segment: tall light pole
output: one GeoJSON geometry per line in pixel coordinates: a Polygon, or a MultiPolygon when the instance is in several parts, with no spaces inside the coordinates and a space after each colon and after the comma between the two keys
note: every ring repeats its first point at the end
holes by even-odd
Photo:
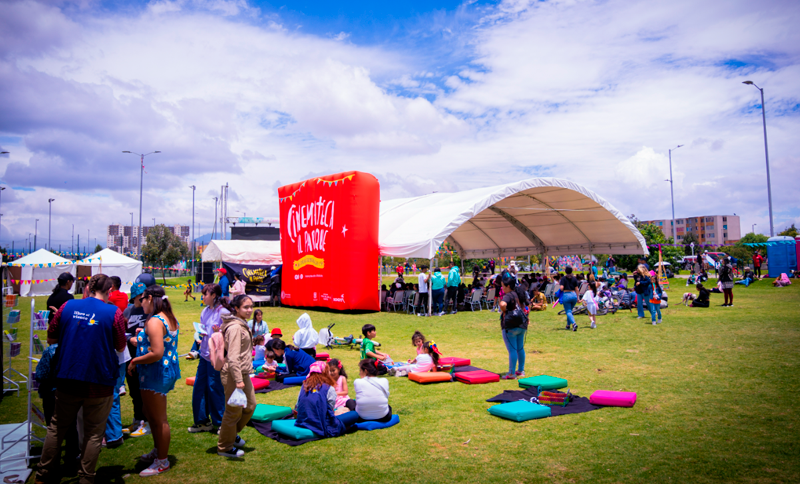
{"type": "Polygon", "coordinates": [[[765,117],[764,94],[763,88],[760,88],[751,81],[748,80],[743,82],[743,84],[752,85],[760,90],[761,99],[762,117],[764,138],[766,165],[769,210],[770,226],[770,236],[774,237],[773,213],[772,208],[771,187],[767,138],[767,134],[765,117]]]}
{"type": "Polygon", "coordinates": [[[135,154],[140,156],[140,193],[139,216],[139,232],[137,236],[137,258],[141,259],[141,243],[142,221],[142,206],[143,184],[144,157],[153,154],[161,153],[160,151],[156,151],[149,153],[145,154],[141,154],[130,151],[123,151],[123,153],[135,154]]]}
{"type": "Polygon", "coordinates": [[[673,178],[671,156],[671,152],[685,145],[679,145],[674,148],[669,150],[669,156],[670,176],[669,180],[670,184],[671,195],[672,215],[672,224],[673,240],[673,244],[677,244],[677,236],[675,220],[674,201],[673,178]]]}
{"type": "Polygon", "coordinates": [[[219,197],[214,197],[215,205],[215,212],[214,223],[212,233],[212,239],[213,241],[216,237],[217,219],[217,213],[218,203],[219,197]]]}
{"type": "MultiPolygon", "coordinates": [[[[2,191],[6,189],[6,187],[0,187],[0,200],[1,202],[1,197],[2,191]]],[[[0,230],[1,232],[2,224],[2,213],[0,213],[0,230]]],[[[2,152],[5,153],[9,153],[7,152],[2,152]]],[[[0,201],[0,205],[1,207],[1,203],[0,201]]]]}
{"type": "Polygon", "coordinates": [[[192,209],[192,242],[191,246],[192,250],[192,274],[194,277],[195,271],[195,197],[196,185],[189,186],[192,190],[192,196],[193,200],[192,209]]]}
{"type": "Polygon", "coordinates": [[[758,224],[752,224],[752,233],[756,234],[755,233],[755,226],[758,224]]]}
{"type": "Polygon", "coordinates": [[[33,246],[33,251],[35,252],[37,249],[37,245],[38,227],[38,223],[39,219],[35,219],[35,228],[33,246]]]}
{"type": "Polygon", "coordinates": [[[51,230],[52,208],[52,202],[56,200],[52,198],[48,199],[49,205],[49,209],[48,230],[48,250],[52,251],[51,240],[51,230]]]}

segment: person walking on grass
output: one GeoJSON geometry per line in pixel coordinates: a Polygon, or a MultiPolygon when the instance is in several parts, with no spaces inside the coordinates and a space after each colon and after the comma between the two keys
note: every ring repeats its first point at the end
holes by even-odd
{"type": "Polygon", "coordinates": [[[202,294],[205,307],[201,313],[200,324],[205,332],[200,346],[199,359],[194,386],[192,392],[192,403],[194,424],[187,430],[191,433],[210,432],[221,425],[222,418],[225,407],[224,392],[219,371],[215,370],[210,358],[210,353],[208,344],[211,334],[222,326],[222,315],[228,313],[222,304],[222,288],[217,284],[211,283],[204,285],[202,294]]]}
{"type": "Polygon", "coordinates": [[[219,432],[217,451],[219,456],[237,458],[241,457],[245,454],[241,449],[246,443],[238,434],[244,429],[256,409],[255,392],[249,376],[253,368],[252,354],[253,350],[252,336],[246,321],[250,318],[253,311],[253,303],[250,297],[246,295],[238,295],[228,304],[223,302],[230,313],[223,316],[223,324],[220,330],[225,342],[225,363],[221,371],[221,379],[224,386],[226,406],[219,432]],[[243,391],[246,397],[246,406],[233,406],[227,403],[236,389],[243,391]]]}
{"type": "Polygon", "coordinates": [[[566,328],[568,331],[571,327],[572,331],[577,331],[577,324],[574,319],[573,310],[578,301],[576,291],[580,284],[576,277],[572,274],[574,269],[568,265],[565,269],[565,275],[560,278],[559,282],[562,294],[560,300],[566,313],[567,323],[566,328]]]}
{"type": "Polygon", "coordinates": [[[151,465],[139,473],[141,477],[145,477],[158,475],[169,470],[170,464],[168,459],[171,434],[167,416],[167,394],[174,389],[175,382],[180,378],[180,369],[178,361],[178,350],[179,324],[172,311],[171,305],[162,286],[155,285],[146,289],[142,297],[142,306],[147,314],[154,314],[147,322],[144,330],[139,330],[134,338],[137,344],[137,356],[130,361],[128,369],[129,373],[138,367],[141,394],[144,405],[144,410],[153,436],[154,448],[148,453],[141,456],[140,461],[151,465]]]}
{"type": "Polygon", "coordinates": [[[125,320],[117,307],[106,303],[113,284],[105,274],[97,274],[90,279],[87,290],[90,295],[83,299],[66,301],[58,310],[48,328],[47,338],[49,344],[59,344],[55,371],[56,381],[55,410],[48,427],[35,479],[36,484],[52,481],[60,463],[61,445],[66,435],[75,424],[79,411],[83,409],[83,442],[79,474],[80,484],[89,484],[95,481],[95,470],[107,421],[113,401],[114,386],[117,381],[119,364],[116,351],[122,351],[125,346],[125,320]]]}

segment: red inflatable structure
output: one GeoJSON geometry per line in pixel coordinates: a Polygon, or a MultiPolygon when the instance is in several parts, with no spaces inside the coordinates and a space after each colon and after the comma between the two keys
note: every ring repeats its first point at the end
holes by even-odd
{"type": "Polygon", "coordinates": [[[353,171],[315,178],[279,188],[281,250],[283,261],[281,302],[290,306],[315,306],[343,310],[380,310],[379,290],[376,279],[376,267],[379,261],[378,235],[379,231],[380,188],[378,180],[371,174],[353,171]]]}

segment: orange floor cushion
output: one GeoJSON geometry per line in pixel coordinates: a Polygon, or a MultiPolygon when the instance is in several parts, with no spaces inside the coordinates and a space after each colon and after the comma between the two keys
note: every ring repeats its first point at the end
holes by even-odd
{"type": "Polygon", "coordinates": [[[191,377],[187,377],[186,380],[186,384],[190,386],[193,386],[195,381],[195,377],[193,376],[191,377]]]}
{"type": "Polygon", "coordinates": [[[452,381],[451,373],[446,372],[413,372],[408,375],[409,380],[424,384],[431,383],[448,382],[452,381]]]}

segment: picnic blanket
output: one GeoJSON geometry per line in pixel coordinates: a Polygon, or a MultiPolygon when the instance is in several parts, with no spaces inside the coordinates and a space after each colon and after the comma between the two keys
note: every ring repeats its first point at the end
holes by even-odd
{"type": "MultiPolygon", "coordinates": [[[[576,396],[574,393],[569,403],[564,407],[555,405],[550,407],[551,411],[551,416],[556,416],[581,413],[587,412],[599,409],[604,407],[591,404],[588,398],[576,396]]],[[[500,394],[487,400],[486,402],[505,403],[523,400],[538,404],[538,393],[536,388],[530,388],[523,390],[507,390],[500,394]]]]}
{"type": "Polygon", "coordinates": [[[269,386],[260,390],[256,390],[254,393],[258,394],[267,393],[274,391],[287,389],[292,388],[300,388],[300,385],[286,385],[276,380],[271,380],[269,386]]]}
{"type": "MultiPolygon", "coordinates": [[[[322,437],[317,437],[309,439],[297,440],[290,439],[282,436],[272,429],[272,422],[262,422],[264,423],[254,422],[252,420],[247,424],[253,426],[260,434],[281,443],[291,446],[298,446],[313,441],[322,440],[322,437]]],[[[356,429],[352,428],[353,433],[356,429]]],[[[352,432],[348,429],[348,433],[352,432]]]]}

